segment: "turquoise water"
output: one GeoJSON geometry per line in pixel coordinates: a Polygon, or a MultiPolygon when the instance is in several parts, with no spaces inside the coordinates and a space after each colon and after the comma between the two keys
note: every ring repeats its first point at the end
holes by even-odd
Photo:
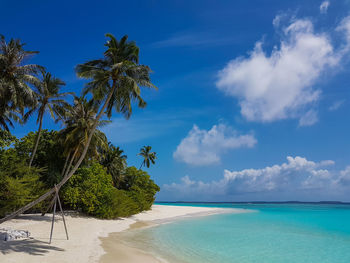
{"type": "Polygon", "coordinates": [[[191,219],[186,219],[163,225],[138,231],[136,235],[141,246],[173,262],[209,262],[254,263],[350,263],[350,205],[271,204],[250,204],[243,205],[221,204],[208,205],[190,204],[180,204],[186,205],[243,208],[256,211],[252,213],[236,214],[223,214],[191,219]]]}

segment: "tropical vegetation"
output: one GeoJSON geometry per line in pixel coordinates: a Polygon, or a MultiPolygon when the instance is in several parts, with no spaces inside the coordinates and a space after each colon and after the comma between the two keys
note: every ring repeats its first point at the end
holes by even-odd
{"type": "Polygon", "coordinates": [[[151,163],[154,164],[157,157],[155,152],[151,152],[152,148],[151,146],[143,146],[140,150],[139,156],[143,157],[143,161],[140,167],[141,170],[142,166],[149,168],[151,163]]]}
{"type": "Polygon", "coordinates": [[[121,148],[112,144],[99,128],[109,123],[112,116],[120,113],[127,119],[131,118],[133,105],[143,108],[147,105],[141,95],[141,88],[157,89],[150,80],[150,67],[139,63],[139,47],[125,36],[118,40],[112,34],[107,34],[106,48],[101,58],[79,64],[76,68],[77,76],[87,80],[80,97],[71,92],[60,92],[66,82],[54,76],[43,67],[35,64],[26,64],[30,58],[39,52],[25,50],[24,45],[20,40],[12,39],[8,42],[1,35],[0,50],[0,211],[1,223],[25,212],[46,212],[54,194],[58,190],[66,208],[73,209],[101,218],[115,218],[121,216],[128,216],[150,208],[159,189],[147,172],[141,170],[142,166],[148,167],[155,163],[156,155],[149,146],[143,148],[140,154],[144,159],[141,169],[127,166],[127,157],[121,148]],[[14,128],[16,122],[23,125],[35,115],[38,128],[37,132],[30,132],[22,138],[17,138],[9,131],[14,128]],[[61,125],[62,130],[47,130],[43,127],[45,114],[61,125]]]}

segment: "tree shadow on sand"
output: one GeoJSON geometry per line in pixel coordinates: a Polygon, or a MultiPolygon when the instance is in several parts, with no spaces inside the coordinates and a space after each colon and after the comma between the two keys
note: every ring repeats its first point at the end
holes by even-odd
{"type": "Polygon", "coordinates": [[[41,241],[34,239],[27,239],[23,240],[3,241],[0,241],[0,252],[4,255],[8,254],[12,252],[23,252],[32,255],[43,255],[51,251],[64,251],[64,249],[57,247],[51,245],[46,242],[41,241]]]}
{"type": "Polygon", "coordinates": [[[40,221],[47,222],[51,222],[52,220],[52,214],[47,214],[44,216],[39,215],[41,214],[23,214],[25,215],[20,215],[15,218],[15,220],[21,221],[24,220],[40,221]]]}

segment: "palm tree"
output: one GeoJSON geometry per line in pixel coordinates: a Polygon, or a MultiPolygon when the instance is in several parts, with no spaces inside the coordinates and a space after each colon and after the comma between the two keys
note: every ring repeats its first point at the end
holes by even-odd
{"type": "Polygon", "coordinates": [[[118,147],[116,147],[112,144],[109,141],[108,145],[108,149],[101,154],[101,157],[100,164],[107,168],[107,172],[112,176],[114,186],[118,188],[120,184],[123,179],[124,171],[126,167],[126,162],[127,156],[125,155],[123,150],[118,147]]]}
{"type": "MultiPolygon", "coordinates": [[[[64,151],[63,153],[66,157],[65,163],[61,173],[61,179],[66,177],[71,169],[74,162],[81,154],[92,126],[94,123],[96,113],[98,109],[98,105],[93,102],[93,100],[88,101],[85,97],[78,97],[74,96],[74,105],[69,105],[65,108],[59,107],[57,113],[59,117],[57,121],[61,120],[65,126],[58,134],[58,139],[63,147],[64,151]]],[[[108,148],[108,140],[104,133],[98,130],[96,130],[91,141],[87,155],[90,158],[94,158],[98,159],[100,155],[99,152],[104,151],[108,148]]],[[[56,199],[56,195],[54,197],[45,211],[41,215],[45,215],[52,207],[56,199]]],[[[102,126],[110,122],[102,120],[98,126],[102,126]]],[[[60,191],[60,186],[56,188],[60,191]]]]}
{"type": "MultiPolygon", "coordinates": [[[[119,42],[112,34],[106,34],[110,39],[105,45],[107,48],[102,59],[94,60],[78,65],[76,70],[79,77],[89,79],[85,89],[85,93],[91,92],[96,103],[102,105],[97,115],[81,154],[74,166],[57,186],[59,188],[66,183],[78,168],[84,159],[89,147],[90,143],[101,118],[105,114],[111,118],[113,107],[118,113],[122,113],[128,119],[132,113],[132,102],[137,102],[139,107],[145,107],[147,103],[141,98],[140,91],[140,87],[156,88],[151,82],[150,75],[151,69],[147,66],[139,64],[139,49],[134,42],[128,42],[125,35],[119,42]]],[[[41,196],[39,198],[0,220],[1,223],[13,218],[19,214],[24,212],[56,192],[56,186],[41,196]]]]}
{"type": "Polygon", "coordinates": [[[139,169],[143,168],[142,167],[142,166],[146,166],[148,168],[150,167],[150,163],[155,164],[156,156],[156,152],[151,152],[152,147],[150,146],[144,146],[140,149],[140,153],[138,155],[143,157],[144,159],[139,169]]]}
{"type": "Polygon", "coordinates": [[[101,117],[105,114],[110,118],[114,108],[118,113],[122,113],[127,120],[132,115],[132,102],[137,102],[139,107],[146,107],[146,102],[141,98],[140,91],[140,87],[145,87],[157,89],[151,82],[150,75],[151,69],[147,66],[139,64],[139,49],[134,42],[128,42],[125,35],[119,42],[112,34],[106,34],[110,39],[105,45],[107,48],[102,59],[94,60],[78,65],[76,69],[79,77],[85,78],[91,80],[87,84],[84,90],[84,94],[92,93],[95,102],[102,106],[97,116],[83,152],[79,160],[68,176],[70,177],[81,163],[88,149],[88,147],[101,117]]]}
{"type": "MultiPolygon", "coordinates": [[[[70,157],[70,163],[66,168],[66,165],[61,173],[65,176],[69,171],[75,159],[79,157],[82,153],[89,136],[91,130],[95,122],[95,117],[98,110],[98,104],[95,104],[93,100],[88,100],[84,97],[75,97],[73,106],[67,108],[64,112],[64,116],[60,114],[64,121],[65,128],[59,132],[59,137],[62,141],[62,145],[64,145],[64,153],[67,157],[67,161],[70,157]]],[[[99,158],[99,151],[108,149],[108,142],[105,134],[98,130],[96,130],[92,137],[88,151],[86,156],[99,158]]],[[[98,123],[98,127],[102,127],[110,121],[102,120],[98,123]]]]}
{"type": "Polygon", "coordinates": [[[31,167],[33,161],[35,156],[40,139],[42,127],[42,123],[44,115],[48,111],[55,121],[58,109],[63,107],[63,109],[67,108],[68,103],[63,99],[61,99],[68,95],[73,93],[59,93],[60,87],[66,84],[61,80],[53,76],[49,73],[44,71],[41,72],[42,76],[42,80],[35,85],[36,89],[35,93],[37,100],[36,105],[32,109],[27,112],[25,116],[25,120],[32,114],[36,111],[38,116],[37,117],[37,123],[39,126],[35,143],[28,167],[31,167]]]}
{"type": "MultiPolygon", "coordinates": [[[[23,48],[24,44],[17,39],[12,39],[7,43],[4,36],[0,35],[0,115],[7,115],[8,120],[6,121],[11,125],[11,120],[12,116],[11,111],[17,112],[23,115],[26,107],[35,105],[36,100],[35,95],[30,86],[38,83],[39,81],[35,75],[43,68],[34,64],[24,64],[25,61],[34,54],[39,53],[36,51],[25,51],[23,48]]],[[[2,124],[3,127],[8,129],[8,126],[2,124]]]]}
{"type": "Polygon", "coordinates": [[[14,126],[14,121],[17,122],[22,123],[22,120],[17,110],[12,110],[7,107],[7,105],[4,105],[4,109],[0,109],[0,127],[4,130],[9,131],[9,126],[13,128],[14,126]]]}

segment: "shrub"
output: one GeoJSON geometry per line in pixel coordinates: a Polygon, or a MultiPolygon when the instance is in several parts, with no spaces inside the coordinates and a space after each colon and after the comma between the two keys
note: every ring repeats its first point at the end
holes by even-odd
{"type": "MultiPolygon", "coordinates": [[[[106,168],[97,162],[95,156],[89,156],[83,165],[62,189],[62,196],[65,205],[93,216],[109,219],[129,216],[151,208],[159,188],[146,172],[133,167],[126,168],[126,157],[118,147],[110,147],[111,151],[107,157],[105,151],[100,151],[102,163],[106,168]],[[111,174],[117,179],[113,182],[111,174]]],[[[19,140],[6,131],[0,131],[0,217],[16,210],[37,198],[61,179],[61,170],[64,164],[63,149],[56,131],[43,130],[42,135],[32,167],[27,167],[37,133],[31,132],[19,140]]],[[[49,198],[27,212],[36,212],[45,209],[51,200],[49,198]]]]}
{"type": "MultiPolygon", "coordinates": [[[[49,131],[44,129],[41,133],[40,142],[39,142],[37,151],[33,162],[33,166],[40,167],[45,167],[46,171],[41,174],[41,180],[45,183],[47,187],[52,187],[56,184],[61,180],[61,171],[64,165],[65,158],[63,156],[63,148],[57,135],[57,131],[49,131]]],[[[28,163],[33,150],[34,144],[38,134],[37,132],[29,132],[28,134],[19,140],[15,143],[14,147],[19,156],[21,156],[28,163]]]]}
{"type": "Polygon", "coordinates": [[[111,175],[107,174],[106,169],[98,163],[93,163],[89,166],[80,168],[72,178],[68,182],[64,190],[63,197],[65,203],[74,209],[79,209],[83,212],[100,218],[110,219],[125,216],[129,216],[138,212],[138,207],[134,200],[127,195],[125,191],[117,189],[113,187],[111,175]]]}
{"type": "MultiPolygon", "coordinates": [[[[29,168],[27,163],[17,155],[13,149],[9,149],[2,154],[0,158],[0,162],[2,165],[0,172],[0,217],[2,217],[6,214],[14,211],[39,197],[45,190],[44,183],[40,181],[40,174],[44,169],[33,168],[29,168]]],[[[27,212],[32,212],[42,207],[45,203],[42,203],[27,212]]]]}
{"type": "Polygon", "coordinates": [[[11,144],[16,142],[17,140],[18,139],[9,132],[4,130],[0,130],[0,151],[1,153],[4,149],[5,148],[9,147],[11,144]]]}
{"type": "Polygon", "coordinates": [[[155,184],[153,180],[151,180],[147,172],[140,170],[135,167],[128,167],[126,170],[124,180],[124,187],[126,187],[128,191],[127,192],[128,196],[132,198],[138,206],[138,212],[150,209],[155,199],[155,194],[160,190],[159,186],[155,184]]]}

